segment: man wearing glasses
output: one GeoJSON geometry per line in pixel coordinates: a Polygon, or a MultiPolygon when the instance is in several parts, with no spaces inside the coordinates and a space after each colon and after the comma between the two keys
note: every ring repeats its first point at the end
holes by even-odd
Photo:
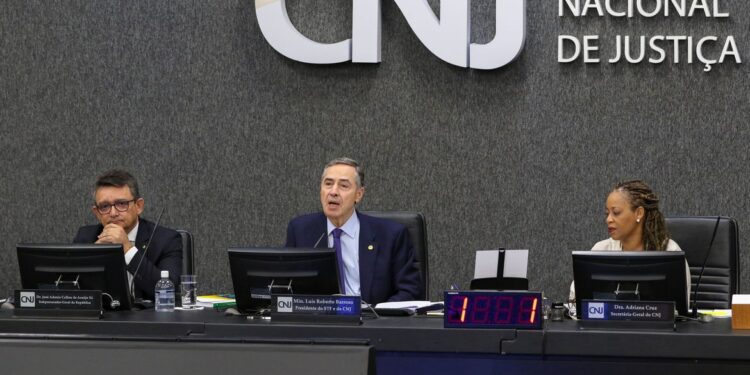
{"type": "Polygon", "coordinates": [[[99,176],[95,184],[93,213],[101,224],[80,227],[73,243],[119,244],[123,246],[124,254],[129,281],[134,285],[135,296],[150,300],[154,298],[154,286],[160,278],[160,270],[167,270],[174,284],[178,285],[182,264],[182,243],[179,235],[176,231],[160,226],[154,231],[154,223],[140,218],[145,202],[139,193],[137,181],[130,173],[122,170],[110,170],[99,176]],[[144,253],[147,247],[148,251],[144,259],[144,253]],[[153,237],[149,243],[153,231],[153,237]]]}

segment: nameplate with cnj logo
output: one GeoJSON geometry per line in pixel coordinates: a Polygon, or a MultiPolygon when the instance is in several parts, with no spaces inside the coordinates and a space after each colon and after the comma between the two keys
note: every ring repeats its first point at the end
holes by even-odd
{"type": "Polygon", "coordinates": [[[650,322],[674,322],[675,316],[675,306],[674,302],[655,301],[637,301],[615,300],[582,300],[582,306],[583,310],[582,319],[592,321],[627,321],[650,322]]]}
{"type": "Polygon", "coordinates": [[[15,304],[14,315],[19,316],[52,317],[73,317],[96,318],[100,317],[102,310],[102,295],[101,291],[93,290],[71,290],[49,289],[26,289],[26,290],[15,290],[15,304]]]}
{"type": "Polygon", "coordinates": [[[302,295],[272,295],[271,314],[271,322],[278,322],[323,323],[331,324],[332,323],[359,324],[361,311],[361,298],[357,296],[302,295]]]}

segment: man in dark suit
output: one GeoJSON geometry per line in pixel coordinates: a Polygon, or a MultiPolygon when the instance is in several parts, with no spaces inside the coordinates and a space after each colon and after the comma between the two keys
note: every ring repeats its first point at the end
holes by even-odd
{"type": "Polygon", "coordinates": [[[182,243],[179,235],[176,231],[160,226],[154,231],[155,223],[139,218],[144,208],[144,199],[140,196],[136,179],[128,172],[121,170],[109,170],[99,177],[95,184],[93,212],[101,224],[80,227],[73,243],[122,244],[129,280],[133,282],[136,297],[153,300],[155,285],[160,278],[160,270],[167,270],[174,284],[178,286],[182,265],[182,243]],[[148,251],[144,259],[144,253],[148,245],[148,251]],[[153,237],[149,243],[153,231],[153,237]]]}
{"type": "Polygon", "coordinates": [[[407,230],[403,225],[383,219],[367,216],[356,211],[355,206],[362,200],[364,193],[364,174],[361,166],[354,160],[347,158],[332,159],[326,166],[321,179],[320,196],[323,212],[300,216],[290,221],[287,231],[286,247],[329,247],[337,249],[337,257],[340,265],[339,276],[342,281],[342,292],[348,295],[361,295],[363,301],[373,304],[389,301],[416,300],[425,292],[421,290],[420,275],[414,263],[413,247],[407,230]]]}

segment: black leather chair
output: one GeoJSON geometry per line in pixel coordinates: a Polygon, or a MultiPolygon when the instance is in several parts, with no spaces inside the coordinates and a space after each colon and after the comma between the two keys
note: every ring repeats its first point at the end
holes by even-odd
{"type": "Polygon", "coordinates": [[[419,212],[397,211],[362,211],[363,214],[379,218],[387,219],[404,225],[408,230],[413,246],[415,259],[415,263],[419,270],[422,282],[422,287],[424,295],[417,297],[421,299],[427,299],[426,297],[429,293],[428,255],[427,246],[427,236],[426,223],[423,215],[419,212]]]}
{"type": "Polygon", "coordinates": [[[699,309],[726,309],[731,308],[731,296],[740,292],[740,280],[738,226],[734,219],[727,217],[696,216],[698,217],[674,217],[666,218],[666,224],[672,238],[684,251],[691,273],[691,304],[694,298],[699,309]],[[696,286],[704,261],[706,265],[696,296],[696,286]],[[706,257],[713,234],[716,227],[716,233],[707,262],[706,257]]]}
{"type": "Polygon", "coordinates": [[[182,242],[182,253],[183,261],[182,274],[194,274],[194,268],[193,245],[193,237],[191,233],[185,230],[178,229],[177,232],[180,234],[182,242]]]}

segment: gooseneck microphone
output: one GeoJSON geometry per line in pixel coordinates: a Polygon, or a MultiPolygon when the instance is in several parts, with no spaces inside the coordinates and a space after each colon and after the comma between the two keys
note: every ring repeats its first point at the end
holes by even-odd
{"type": "Polygon", "coordinates": [[[313,248],[317,248],[318,245],[321,241],[327,234],[327,232],[323,232],[322,234],[316,242],[314,246],[313,247],[313,248]]]}
{"type": "Polygon", "coordinates": [[[705,257],[702,264],[701,270],[699,276],[697,280],[695,289],[693,292],[692,318],[698,318],[697,305],[697,294],[709,257],[717,232],[721,217],[717,215],[716,221],[713,232],[705,257]]]}
{"type": "Polygon", "coordinates": [[[133,274],[132,280],[130,286],[131,299],[135,301],[134,283],[143,260],[146,256],[156,230],[165,211],[165,206],[161,211],[156,221],[145,247],[144,248],[143,253],[141,257],[133,274]]]}

